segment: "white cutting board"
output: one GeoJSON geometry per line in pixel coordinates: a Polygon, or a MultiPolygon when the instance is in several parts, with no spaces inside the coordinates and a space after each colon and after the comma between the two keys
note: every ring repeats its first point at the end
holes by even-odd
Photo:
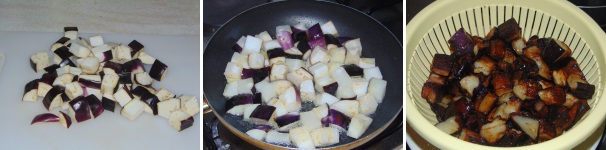
{"type": "MultiPolygon", "coordinates": [[[[21,102],[25,84],[33,79],[40,78],[42,74],[34,72],[29,63],[29,57],[36,52],[42,50],[49,51],[51,44],[64,35],[62,33],[22,32],[0,32],[0,54],[5,55],[4,65],[0,71],[0,121],[0,149],[22,149],[93,150],[123,149],[127,150],[142,149],[200,149],[200,115],[194,116],[195,122],[193,126],[181,132],[177,131],[169,125],[167,119],[145,113],[132,122],[121,116],[118,108],[114,113],[107,111],[97,118],[80,123],[73,122],[69,130],[58,123],[42,123],[30,125],[33,117],[39,114],[48,112],[42,105],[41,98],[36,102],[21,102]]],[[[162,82],[154,81],[153,87],[158,89],[162,87],[178,95],[184,94],[196,96],[200,101],[200,36],[143,35],[98,34],[103,36],[105,42],[117,42],[127,44],[134,39],[145,45],[145,52],[168,65],[168,71],[162,82]]],[[[87,38],[96,34],[79,34],[78,36],[87,38]]],[[[150,65],[145,65],[146,70],[149,71],[150,65]]],[[[57,114],[58,108],[51,112],[57,114]]]]}

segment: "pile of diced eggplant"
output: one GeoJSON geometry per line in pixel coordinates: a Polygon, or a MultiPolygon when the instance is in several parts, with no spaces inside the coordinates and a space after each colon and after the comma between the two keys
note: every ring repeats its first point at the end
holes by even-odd
{"type": "Polygon", "coordinates": [[[37,101],[41,96],[43,105],[49,112],[56,108],[60,110],[58,116],[52,113],[40,114],[33,119],[32,124],[40,122],[59,122],[68,129],[73,121],[81,122],[99,117],[105,110],[113,112],[118,107],[122,107],[120,114],[130,120],[134,120],[144,112],[156,116],[160,116],[167,119],[170,124],[179,132],[193,125],[193,116],[199,113],[199,103],[195,96],[182,95],[178,97],[166,89],[162,88],[158,90],[152,87],[154,80],[161,81],[166,73],[168,66],[159,60],[147,54],[142,44],[135,40],[126,45],[108,42],[104,42],[102,36],[93,36],[88,39],[77,36],[78,28],[74,27],[64,27],[65,32],[64,36],[51,45],[50,51],[53,55],[52,61],[48,51],[40,51],[30,57],[31,66],[36,73],[42,73],[41,79],[35,79],[26,84],[22,101],[37,101]],[[151,69],[147,73],[144,65],[151,65],[151,69]]]}
{"type": "Polygon", "coordinates": [[[595,94],[595,85],[589,84],[575,59],[571,57],[571,49],[561,41],[548,37],[540,38],[534,35],[527,42],[521,35],[521,29],[514,19],[510,19],[496,27],[492,28],[484,38],[470,35],[461,28],[450,38],[449,42],[451,55],[441,54],[435,54],[431,67],[431,73],[422,89],[422,97],[427,100],[436,116],[438,122],[435,126],[445,132],[466,141],[479,144],[495,146],[523,146],[542,142],[555,138],[573,126],[590,108],[587,102],[595,94]]]}
{"type": "Polygon", "coordinates": [[[361,58],[362,46],[359,38],[340,37],[333,23],[329,21],[323,25],[317,24],[307,28],[302,24],[277,26],[274,39],[266,30],[254,36],[242,36],[233,47],[235,51],[224,72],[227,82],[223,95],[227,98],[226,109],[228,114],[242,116],[244,121],[249,121],[257,126],[245,133],[258,140],[265,141],[269,143],[293,145],[299,148],[311,148],[328,146],[339,143],[339,132],[346,132],[347,136],[358,139],[373,121],[368,116],[374,113],[384,97],[387,83],[383,78],[374,58],[361,58]],[[310,110],[302,108],[302,103],[308,103],[314,107],[310,110]]]}

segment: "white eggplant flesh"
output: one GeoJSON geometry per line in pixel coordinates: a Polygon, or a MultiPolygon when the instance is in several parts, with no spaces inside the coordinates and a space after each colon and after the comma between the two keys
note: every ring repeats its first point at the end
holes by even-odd
{"type": "Polygon", "coordinates": [[[288,67],[284,64],[273,64],[271,68],[269,78],[270,76],[270,81],[274,81],[279,80],[286,79],[286,75],[288,72],[288,67]]]}
{"type": "Polygon", "coordinates": [[[257,140],[263,141],[264,140],[267,133],[263,130],[257,129],[252,129],[248,131],[247,130],[246,134],[251,137],[257,140]]]}
{"type": "Polygon", "coordinates": [[[118,87],[119,89],[114,93],[114,97],[119,104],[123,107],[131,101],[132,101],[134,97],[130,92],[126,86],[122,86],[124,87],[118,87]]]}
{"type": "Polygon", "coordinates": [[[287,74],[286,77],[287,80],[292,82],[295,86],[299,87],[303,81],[308,80],[312,80],[313,78],[313,77],[309,72],[302,68],[299,68],[294,71],[287,74]]]}
{"type": "Polygon", "coordinates": [[[52,86],[48,84],[43,82],[39,82],[38,85],[37,95],[40,96],[44,97],[47,93],[52,87],[52,86]]]}
{"type": "Polygon", "coordinates": [[[322,128],[321,118],[318,117],[314,112],[310,111],[306,112],[302,112],[298,115],[300,115],[300,123],[301,123],[303,128],[310,131],[315,129],[322,128]]]}
{"type": "Polygon", "coordinates": [[[315,146],[319,147],[332,145],[335,144],[339,143],[339,130],[335,128],[327,127],[322,127],[324,128],[320,128],[313,130],[309,130],[311,131],[310,134],[315,146]]]}
{"type": "Polygon", "coordinates": [[[347,50],[344,63],[345,65],[354,64],[359,64],[359,63],[361,60],[361,55],[350,51],[351,50],[347,50]]]}
{"type": "Polygon", "coordinates": [[[137,83],[138,84],[146,86],[150,86],[153,82],[155,80],[151,78],[147,72],[140,72],[133,75],[135,76],[135,80],[137,83]]]}
{"type": "MultiPolygon", "coordinates": [[[[269,78],[265,78],[265,79],[261,81],[254,85],[256,91],[261,93],[262,99],[265,102],[267,102],[273,98],[277,96],[276,89],[275,89],[273,84],[269,82],[269,78]]],[[[230,97],[234,95],[229,96],[230,97]]]]}
{"type": "Polygon", "coordinates": [[[367,94],[366,95],[358,97],[359,105],[359,112],[365,115],[369,115],[374,114],[378,106],[378,103],[372,94],[367,94]]]}
{"type": "Polygon", "coordinates": [[[347,134],[348,136],[356,139],[360,138],[363,133],[367,130],[371,123],[372,123],[373,119],[361,114],[356,116],[351,119],[349,124],[347,134]]]}
{"type": "Polygon", "coordinates": [[[363,74],[364,74],[364,78],[366,78],[368,80],[373,79],[371,78],[383,79],[383,77],[379,68],[380,67],[370,67],[372,68],[368,68],[364,69],[363,74]]]}
{"type": "Polygon", "coordinates": [[[329,55],[331,56],[330,63],[335,63],[344,64],[345,59],[346,55],[346,51],[345,48],[341,47],[336,48],[330,49],[329,50],[329,55]]]}
{"type": "Polygon", "coordinates": [[[303,60],[297,59],[292,59],[286,58],[285,60],[285,64],[286,64],[289,70],[289,72],[293,72],[298,69],[304,67],[305,63],[303,60]]]}
{"type": "Polygon", "coordinates": [[[85,74],[96,74],[98,69],[99,69],[99,60],[95,57],[84,57],[86,58],[78,59],[77,62],[78,66],[83,70],[81,71],[85,74]]]}
{"type": "Polygon", "coordinates": [[[250,53],[248,57],[248,66],[252,69],[260,69],[264,67],[265,58],[266,57],[259,53],[250,53]]]}
{"type": "MultiPolygon", "coordinates": [[[[120,114],[131,121],[134,120],[143,113],[144,109],[146,104],[140,100],[136,98],[135,98],[123,106],[122,110],[121,110],[120,114]]],[[[179,112],[181,112],[180,110],[179,112]]]]}
{"type": "Polygon", "coordinates": [[[225,76],[228,83],[229,83],[240,80],[243,68],[239,65],[238,64],[233,62],[229,62],[226,67],[226,68],[224,72],[224,76],[225,76]]]}
{"type": "Polygon", "coordinates": [[[246,105],[248,106],[244,107],[243,116],[243,120],[247,121],[251,121],[250,116],[252,113],[260,104],[252,104],[250,105],[246,105]]]}
{"type": "Polygon", "coordinates": [[[360,105],[359,101],[355,100],[342,100],[330,105],[330,108],[338,111],[346,115],[351,118],[352,117],[357,116],[359,113],[359,105],[360,105]]]}
{"type": "Polygon", "coordinates": [[[273,50],[271,49],[281,48],[281,47],[280,43],[276,40],[269,40],[271,41],[267,41],[263,43],[263,50],[266,51],[273,50]]]}
{"type": "Polygon", "coordinates": [[[76,75],[81,75],[83,73],[81,69],[77,67],[71,67],[70,65],[69,72],[70,73],[76,75]]]}
{"type": "Polygon", "coordinates": [[[275,64],[285,64],[286,58],[287,57],[281,56],[280,57],[276,57],[269,59],[269,66],[273,66],[275,64]]]}
{"type": "Polygon", "coordinates": [[[245,55],[252,53],[256,53],[260,52],[260,51],[262,44],[263,41],[259,38],[257,38],[253,36],[248,35],[246,38],[246,40],[243,49],[241,53],[245,55]]]}
{"type": "Polygon", "coordinates": [[[276,98],[274,98],[267,102],[268,105],[273,106],[277,109],[274,110],[274,116],[281,116],[287,114],[288,112],[284,103],[284,102],[276,98]]]}
{"type": "Polygon", "coordinates": [[[364,69],[369,68],[375,67],[375,58],[361,58],[359,63],[358,65],[359,67],[364,69]]]}
{"type": "Polygon", "coordinates": [[[265,139],[265,141],[269,143],[280,144],[290,144],[290,138],[288,133],[282,133],[275,130],[271,130],[266,134],[265,139]]]}
{"type": "Polygon", "coordinates": [[[170,125],[178,131],[181,131],[192,126],[193,124],[193,117],[192,117],[188,115],[184,112],[179,110],[175,110],[171,115],[168,120],[170,125]]]}
{"type": "Polygon", "coordinates": [[[252,105],[256,105],[254,104],[245,104],[243,105],[238,105],[233,107],[227,111],[228,114],[237,115],[235,116],[243,115],[244,111],[246,107],[252,105]]]}
{"type": "Polygon", "coordinates": [[[479,78],[473,75],[469,75],[460,80],[459,82],[462,88],[466,91],[468,95],[472,95],[474,90],[479,86],[480,82],[479,78]]]}
{"type": "Polygon", "coordinates": [[[156,97],[158,97],[160,101],[163,101],[168,100],[176,95],[173,94],[173,93],[163,88],[162,88],[155,93],[156,97]]]}
{"type": "Polygon", "coordinates": [[[105,94],[105,93],[112,94],[114,93],[114,89],[115,89],[118,83],[120,78],[118,75],[110,74],[105,74],[102,80],[101,87],[101,92],[105,94]]]}
{"type": "Polygon", "coordinates": [[[229,83],[225,86],[223,94],[224,97],[229,98],[234,96],[238,94],[238,83],[240,82],[231,82],[233,83],[229,83]]]}
{"type": "Polygon", "coordinates": [[[383,100],[385,96],[387,84],[387,81],[375,78],[374,78],[369,81],[368,89],[368,93],[373,95],[379,104],[380,103],[383,101],[383,100]]]}
{"type": "Polygon", "coordinates": [[[70,73],[70,67],[71,66],[67,65],[56,69],[55,71],[58,76],[60,76],[67,73],[70,73]]]}
{"type": "Polygon", "coordinates": [[[356,77],[351,77],[352,85],[355,94],[359,97],[366,95],[368,91],[369,80],[364,79],[366,78],[356,77]]]}
{"type": "Polygon", "coordinates": [[[507,127],[505,120],[499,119],[497,119],[489,123],[482,125],[481,129],[480,130],[480,136],[485,139],[488,143],[492,143],[493,144],[500,140],[505,134],[507,127]]]}
{"type": "Polygon", "coordinates": [[[536,139],[538,135],[539,127],[539,121],[533,118],[522,116],[517,115],[512,117],[513,121],[529,136],[533,139],[536,139]]]}
{"type": "Polygon", "coordinates": [[[286,110],[289,112],[296,112],[300,110],[301,108],[301,102],[300,93],[295,89],[296,88],[292,86],[290,87],[278,96],[279,99],[283,101],[286,107],[286,110]]]}
{"type": "Polygon", "coordinates": [[[245,69],[249,69],[250,68],[248,58],[249,60],[249,56],[247,55],[241,54],[237,52],[234,52],[234,53],[231,58],[230,62],[233,62],[237,64],[243,68],[245,69]]]}
{"type": "Polygon", "coordinates": [[[66,37],[73,40],[73,39],[77,39],[78,35],[77,37],[78,33],[77,35],[78,31],[77,30],[75,31],[71,30],[69,31],[65,31],[64,33],[64,37],[66,37]]]}
{"type": "Polygon", "coordinates": [[[362,51],[362,47],[361,43],[360,38],[355,38],[357,39],[350,40],[344,43],[344,47],[347,49],[348,53],[357,54],[359,56],[361,55],[362,51]]]}
{"type": "Polygon", "coordinates": [[[321,78],[326,76],[329,75],[328,65],[327,67],[326,63],[317,63],[309,67],[309,72],[313,74],[314,78],[321,78]]]}
{"type": "Polygon", "coordinates": [[[322,105],[320,105],[312,109],[312,112],[314,112],[318,118],[322,118],[327,116],[328,114],[329,108],[328,110],[328,105],[326,104],[322,105]]]}
{"type": "Polygon", "coordinates": [[[268,32],[266,31],[264,31],[255,36],[256,37],[262,40],[262,42],[267,42],[272,40],[272,38],[268,32]]]}
{"type": "Polygon", "coordinates": [[[50,58],[49,54],[45,51],[41,51],[36,53],[30,57],[30,60],[33,66],[35,63],[35,68],[33,68],[37,73],[41,73],[45,71],[44,68],[45,68],[50,65],[50,58]]]}
{"type": "Polygon", "coordinates": [[[461,121],[459,117],[457,116],[453,116],[444,121],[436,124],[435,126],[439,129],[447,134],[452,134],[460,130],[462,127],[461,121]]]}
{"type": "Polygon", "coordinates": [[[71,43],[70,50],[70,52],[74,54],[74,56],[78,57],[79,58],[83,58],[89,56],[91,53],[92,52],[87,46],[79,44],[78,42],[73,42],[75,43],[71,43]]]}
{"type": "Polygon", "coordinates": [[[252,94],[252,89],[254,85],[254,80],[251,78],[246,78],[248,79],[239,80],[237,83],[237,93],[240,94],[252,94]]]}
{"type": "Polygon", "coordinates": [[[315,99],[316,98],[314,85],[312,80],[306,80],[300,83],[302,84],[299,87],[302,101],[308,101],[313,102],[315,99]]]}
{"type": "Polygon", "coordinates": [[[185,95],[183,95],[178,98],[181,100],[181,109],[188,114],[188,115],[193,116],[199,113],[200,111],[200,106],[198,100],[195,96],[185,95]]]}
{"type": "Polygon", "coordinates": [[[170,98],[170,99],[162,101],[157,103],[158,111],[158,115],[164,118],[169,119],[170,115],[173,111],[179,110],[181,105],[181,101],[178,99],[174,98],[170,98]]]}
{"type": "Polygon", "coordinates": [[[309,57],[310,62],[312,65],[320,62],[327,63],[330,61],[331,57],[326,51],[324,48],[318,46],[314,48],[314,49],[309,57]]]}
{"type": "Polygon", "coordinates": [[[290,88],[294,86],[292,83],[286,80],[276,80],[278,81],[274,81],[270,83],[273,84],[273,88],[274,88],[277,95],[282,95],[283,92],[290,88]]]}
{"type": "Polygon", "coordinates": [[[334,96],[327,93],[319,93],[318,95],[317,93],[315,100],[314,99],[314,104],[317,106],[326,105],[324,104],[331,105],[339,101],[339,99],[335,97],[334,96]]]}
{"type": "Polygon", "coordinates": [[[310,131],[302,127],[296,127],[298,128],[294,128],[290,129],[289,133],[292,143],[300,149],[315,149],[315,146],[310,134],[310,131]]]}
{"type": "Polygon", "coordinates": [[[67,73],[67,74],[60,75],[56,78],[55,79],[53,82],[52,86],[56,86],[65,87],[65,85],[72,82],[74,77],[74,75],[72,74],[67,73]]]}
{"type": "Polygon", "coordinates": [[[69,99],[73,99],[80,96],[83,96],[84,93],[83,88],[77,81],[75,82],[73,82],[66,84],[65,91],[64,91],[66,95],[67,95],[69,99]]]}
{"type": "MultiPolygon", "coordinates": [[[[314,85],[317,91],[321,93],[323,92],[327,92],[328,91],[324,91],[324,86],[327,86],[333,84],[337,85],[338,84],[334,79],[329,76],[325,76],[320,78],[315,78],[314,81],[314,85]]],[[[331,94],[333,94],[332,92],[331,94]]]]}
{"type": "Polygon", "coordinates": [[[102,36],[91,36],[90,38],[89,36],[90,45],[94,47],[96,47],[104,44],[104,42],[102,36]]]}
{"type": "Polygon", "coordinates": [[[338,32],[332,21],[330,21],[320,26],[323,33],[325,34],[329,34],[334,36],[337,37],[339,36],[338,32]]]}
{"type": "Polygon", "coordinates": [[[136,58],[139,58],[143,64],[147,64],[149,65],[153,64],[156,59],[152,57],[143,51],[140,51],[138,57],[136,58]]]}

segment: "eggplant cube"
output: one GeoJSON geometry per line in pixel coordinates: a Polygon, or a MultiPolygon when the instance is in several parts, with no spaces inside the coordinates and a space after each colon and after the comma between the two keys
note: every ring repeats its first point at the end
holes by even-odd
{"type": "Polygon", "coordinates": [[[276,108],[277,107],[266,105],[258,105],[250,115],[250,119],[256,124],[266,124],[272,117],[276,108]]]}
{"type": "Polygon", "coordinates": [[[279,80],[286,79],[286,75],[288,72],[288,67],[284,64],[273,64],[271,68],[270,75],[270,81],[274,81],[279,80]]]}
{"type": "Polygon", "coordinates": [[[120,88],[119,86],[119,89],[113,95],[116,100],[120,105],[120,106],[125,107],[125,105],[126,105],[135,98],[127,87],[128,86],[123,86],[120,88]]]}
{"type": "Polygon", "coordinates": [[[91,36],[93,37],[89,37],[89,39],[91,46],[96,47],[104,44],[104,42],[102,36],[91,36]]]}
{"type": "Polygon", "coordinates": [[[315,92],[314,85],[312,80],[306,80],[302,82],[299,88],[301,96],[301,99],[304,101],[314,101],[315,99],[315,92]]]}
{"type": "Polygon", "coordinates": [[[371,78],[373,79],[370,79],[368,87],[368,93],[373,95],[379,104],[380,103],[383,101],[383,100],[385,96],[387,85],[387,81],[375,78],[371,78]]]}
{"type": "Polygon", "coordinates": [[[178,131],[180,131],[179,132],[188,128],[192,126],[194,122],[194,118],[188,115],[184,112],[179,110],[177,110],[173,112],[172,111],[171,115],[168,120],[170,125],[178,131]]]}
{"type": "Polygon", "coordinates": [[[282,143],[291,143],[290,138],[288,133],[282,133],[275,130],[272,130],[268,131],[265,137],[265,141],[269,143],[281,144],[282,143]]]}
{"type": "Polygon", "coordinates": [[[87,100],[83,97],[79,97],[69,102],[71,110],[70,108],[69,110],[71,115],[72,114],[74,115],[77,122],[82,122],[93,118],[92,112],[91,111],[90,106],[87,100]]]}
{"type": "Polygon", "coordinates": [[[453,116],[451,117],[450,117],[444,121],[436,124],[435,126],[439,129],[447,134],[452,134],[458,131],[462,128],[462,121],[460,117],[458,116],[453,116]]]}
{"type": "Polygon", "coordinates": [[[379,68],[380,67],[370,67],[372,68],[368,68],[364,69],[363,74],[364,74],[364,78],[368,79],[366,80],[371,80],[373,78],[379,79],[383,79],[383,77],[379,68]]]}
{"type": "Polygon", "coordinates": [[[483,98],[476,100],[474,107],[476,111],[481,112],[485,114],[489,113],[490,109],[491,111],[493,106],[496,102],[498,97],[494,94],[491,92],[487,92],[485,96],[483,98]]]}
{"type": "Polygon", "coordinates": [[[495,63],[489,58],[485,56],[482,57],[474,62],[474,73],[481,73],[485,75],[486,76],[490,74],[495,68],[495,63]]]}
{"type": "Polygon", "coordinates": [[[77,97],[85,95],[84,94],[83,87],[77,82],[71,82],[73,83],[66,84],[65,90],[65,94],[70,98],[68,99],[72,99],[72,100],[77,97]]]}
{"type": "Polygon", "coordinates": [[[366,95],[368,90],[369,80],[364,79],[366,78],[356,77],[352,77],[351,79],[354,92],[357,96],[358,97],[360,97],[366,95]]]}
{"type": "Polygon", "coordinates": [[[345,60],[346,54],[346,50],[344,48],[340,47],[341,48],[337,48],[329,49],[329,55],[331,56],[330,63],[336,63],[343,64],[345,60]]]}
{"type": "Polygon", "coordinates": [[[40,51],[30,57],[30,64],[33,69],[38,73],[43,72],[46,67],[50,65],[50,57],[47,52],[43,51],[40,51]]]}
{"type": "Polygon", "coordinates": [[[513,84],[510,79],[512,78],[509,75],[501,73],[498,74],[495,74],[492,78],[492,84],[494,88],[495,92],[498,96],[500,96],[504,94],[512,92],[513,86],[513,84]]]}
{"type": "Polygon", "coordinates": [[[311,53],[309,60],[312,65],[320,62],[327,63],[330,61],[331,57],[326,51],[327,50],[323,48],[318,46],[319,47],[314,48],[314,49],[311,53]]]}
{"type": "Polygon", "coordinates": [[[180,109],[181,103],[181,102],[179,99],[171,98],[170,99],[162,101],[157,104],[158,110],[158,115],[167,119],[169,119],[171,112],[175,111],[180,109]]]}
{"type": "Polygon", "coordinates": [[[161,88],[161,89],[157,91],[155,95],[161,100],[159,101],[164,101],[169,99],[175,96],[173,93],[163,88],[161,88]]]}
{"type": "Polygon", "coordinates": [[[503,137],[507,128],[506,122],[504,120],[500,119],[497,119],[493,121],[482,126],[480,132],[480,136],[485,139],[486,139],[487,142],[490,143],[494,144],[495,143],[503,137]]]}
{"type": "Polygon", "coordinates": [[[566,90],[560,87],[553,87],[551,88],[544,89],[539,91],[538,94],[540,98],[545,104],[550,105],[560,105],[565,103],[566,101],[566,90]]]}
{"type": "Polygon", "coordinates": [[[37,79],[35,79],[29,82],[25,85],[24,92],[22,100],[25,101],[37,101],[38,97],[38,88],[39,80],[37,79]]]}
{"type": "Polygon", "coordinates": [[[360,105],[359,101],[355,100],[342,100],[330,105],[330,108],[338,111],[346,115],[351,118],[358,115],[360,111],[359,112],[360,105]]]}
{"type": "Polygon", "coordinates": [[[310,130],[310,135],[313,141],[315,146],[321,147],[322,146],[326,146],[334,144],[339,143],[339,133],[338,129],[329,127],[323,127],[318,129],[310,130]]]}
{"type": "Polygon", "coordinates": [[[368,68],[375,67],[375,58],[361,58],[359,63],[358,65],[359,67],[364,69],[368,68]]]}
{"type": "Polygon", "coordinates": [[[579,98],[586,99],[591,99],[595,92],[595,85],[590,84],[581,82],[578,82],[577,84],[577,88],[572,93],[573,95],[579,98]]]}
{"type": "Polygon", "coordinates": [[[571,51],[569,47],[567,45],[556,39],[549,39],[548,44],[544,47],[542,48],[541,57],[547,64],[553,64],[559,61],[569,57],[571,56],[571,51]]]}
{"type": "Polygon", "coordinates": [[[312,130],[317,129],[322,127],[321,118],[318,117],[314,112],[310,111],[306,112],[301,112],[300,115],[300,123],[301,123],[303,128],[307,130],[312,130]]]}
{"type": "Polygon", "coordinates": [[[317,63],[309,67],[309,72],[311,72],[316,79],[319,78],[329,75],[329,71],[328,66],[324,63],[317,63]]]}
{"type": "MultiPolygon", "coordinates": [[[[475,45],[471,38],[465,31],[462,27],[448,40],[449,45],[450,43],[450,47],[451,53],[453,53],[457,55],[474,54],[474,50],[473,50],[475,45]]],[[[435,61],[435,56],[434,59],[435,61]]],[[[446,76],[448,75],[443,75],[446,76]]]]}
{"type": "Polygon", "coordinates": [[[198,100],[195,96],[188,96],[184,95],[179,97],[181,100],[181,109],[188,114],[188,115],[193,116],[199,113],[200,111],[198,100]]]}
{"type": "Polygon", "coordinates": [[[298,128],[293,128],[289,130],[290,140],[300,149],[315,149],[315,146],[309,131],[302,127],[296,127],[298,128]]]}
{"type": "Polygon", "coordinates": [[[248,35],[246,38],[242,52],[242,54],[258,53],[260,51],[262,44],[263,41],[260,39],[253,36],[248,35]]]}
{"type": "Polygon", "coordinates": [[[117,75],[111,74],[105,74],[103,77],[101,84],[101,92],[104,94],[113,94],[115,90],[114,90],[118,84],[119,78],[121,78],[117,75]]]}
{"type": "MultiPolygon", "coordinates": [[[[137,98],[136,98],[132,100],[124,105],[123,104],[123,108],[120,113],[120,114],[130,120],[135,120],[138,116],[142,114],[145,108],[145,103],[137,98]]],[[[184,113],[186,112],[178,111],[173,112],[173,113],[178,112],[184,113]]],[[[186,114],[185,114],[186,116],[188,115],[186,114]]],[[[172,118],[172,113],[171,115],[172,118]]]]}
{"type": "Polygon", "coordinates": [[[518,24],[514,18],[511,18],[498,26],[497,28],[498,32],[498,37],[507,41],[507,42],[511,42],[520,37],[521,37],[521,29],[518,24]]]}
{"type": "Polygon", "coordinates": [[[258,129],[252,129],[248,131],[247,130],[246,134],[251,137],[257,140],[263,141],[264,140],[267,133],[266,132],[266,131],[258,129]]]}
{"type": "Polygon", "coordinates": [[[434,57],[431,67],[431,71],[442,76],[448,76],[452,67],[453,63],[454,65],[454,61],[449,55],[443,54],[435,54],[434,57]]]}
{"type": "Polygon", "coordinates": [[[56,107],[61,105],[63,101],[61,97],[61,90],[58,88],[60,87],[54,87],[50,89],[44,97],[42,102],[46,109],[50,111],[51,110],[56,107]]]}

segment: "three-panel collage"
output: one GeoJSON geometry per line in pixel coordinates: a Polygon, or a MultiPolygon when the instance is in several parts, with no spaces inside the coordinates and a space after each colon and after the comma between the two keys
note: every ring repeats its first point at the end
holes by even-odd
{"type": "Polygon", "coordinates": [[[0,0],[0,120],[0,149],[13,150],[139,150],[198,150],[314,149],[397,150],[471,149],[560,149],[599,150],[606,149],[606,101],[602,97],[604,90],[606,54],[606,0],[378,0],[145,0],[61,0],[37,1],[0,0]]]}

